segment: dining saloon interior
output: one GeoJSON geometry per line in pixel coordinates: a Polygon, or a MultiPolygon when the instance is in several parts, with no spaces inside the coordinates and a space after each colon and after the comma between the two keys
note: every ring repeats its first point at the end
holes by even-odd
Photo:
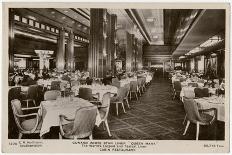
{"type": "Polygon", "coordinates": [[[8,139],[94,139],[153,140],[225,140],[225,23],[225,10],[183,9],[127,9],[51,8],[10,8],[9,13],[9,36],[8,105],[8,139]]]}

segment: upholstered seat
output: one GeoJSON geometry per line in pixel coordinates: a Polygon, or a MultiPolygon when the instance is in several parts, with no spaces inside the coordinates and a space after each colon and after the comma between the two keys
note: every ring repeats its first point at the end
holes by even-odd
{"type": "Polygon", "coordinates": [[[190,122],[196,124],[196,140],[198,140],[199,134],[200,125],[211,125],[216,119],[217,114],[217,110],[216,108],[204,109],[198,109],[197,103],[192,99],[188,99],[184,97],[183,104],[184,102],[184,108],[187,115],[187,122],[185,130],[183,134],[184,135],[185,135],[187,131],[190,124],[190,122]],[[210,112],[210,114],[207,113],[210,112]],[[211,114],[213,115],[210,115],[211,114]]]}
{"type": "Polygon", "coordinates": [[[91,140],[92,138],[92,133],[96,120],[97,111],[97,107],[96,106],[92,106],[90,107],[80,108],[76,110],[76,113],[74,119],[70,119],[63,115],[60,115],[60,138],[77,139],[79,139],[89,137],[91,140]],[[68,124],[64,124],[64,120],[69,122],[68,124]]]}
{"type": "MultiPolygon", "coordinates": [[[[23,120],[21,124],[22,128],[25,130],[32,130],[36,124],[37,122],[36,123],[37,119],[36,118],[32,118],[32,119],[23,120]]],[[[42,125],[42,120],[40,116],[39,118],[39,122],[37,126],[36,131],[38,130],[39,131],[40,130],[42,125]]]]}
{"type": "Polygon", "coordinates": [[[24,108],[23,110],[21,107],[21,102],[18,100],[16,99],[11,101],[12,108],[15,120],[16,123],[19,131],[19,139],[21,139],[24,133],[25,134],[39,133],[41,128],[42,122],[42,117],[41,119],[42,113],[41,115],[42,110],[40,106],[38,107],[24,108]],[[34,110],[36,109],[39,111],[36,113],[24,114],[23,111],[26,110],[34,110]]]}
{"type": "Polygon", "coordinates": [[[46,91],[44,95],[44,100],[56,100],[58,96],[61,96],[61,92],[57,90],[52,90],[50,91],[46,91]]]}
{"type": "Polygon", "coordinates": [[[126,113],[124,106],[124,98],[126,97],[127,93],[126,89],[124,87],[120,87],[118,90],[117,96],[111,98],[110,101],[112,104],[116,104],[116,113],[118,116],[118,104],[121,104],[123,109],[124,113],[126,113]]]}

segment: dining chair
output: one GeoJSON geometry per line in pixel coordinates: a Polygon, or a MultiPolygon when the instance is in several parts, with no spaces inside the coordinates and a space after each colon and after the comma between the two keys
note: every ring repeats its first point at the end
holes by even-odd
{"type": "Polygon", "coordinates": [[[173,86],[173,100],[178,96],[179,97],[181,90],[181,85],[180,81],[174,81],[173,86]]]}
{"type": "Polygon", "coordinates": [[[60,90],[62,94],[62,96],[65,96],[63,97],[67,96],[70,92],[71,88],[67,86],[69,85],[70,86],[68,81],[66,82],[61,82],[60,85],[60,90]]]}
{"type": "Polygon", "coordinates": [[[199,133],[200,125],[209,125],[213,124],[214,121],[217,120],[217,110],[216,108],[204,109],[198,109],[198,106],[196,102],[192,99],[188,99],[184,97],[183,104],[184,102],[184,108],[187,115],[187,122],[183,135],[185,135],[187,131],[190,124],[191,123],[197,124],[196,125],[196,139],[197,141],[199,137],[199,133]],[[207,113],[211,112],[214,114],[212,115],[211,115],[207,113]]]}
{"type": "Polygon", "coordinates": [[[11,101],[15,99],[21,100],[20,91],[21,93],[21,87],[12,87],[14,88],[10,88],[8,92],[8,136],[11,140],[11,138],[15,138],[14,135],[14,133],[16,133],[18,129],[14,119],[13,111],[12,110],[11,101]]]}
{"type": "Polygon", "coordinates": [[[92,103],[96,104],[100,103],[99,97],[100,99],[100,94],[98,93],[94,94],[92,93],[92,89],[90,88],[81,88],[83,87],[79,88],[79,97],[86,100],[90,101],[92,103]]]}
{"type": "MultiPolygon", "coordinates": [[[[189,89],[184,89],[184,97],[190,99],[194,99],[195,98],[195,94],[193,90],[189,89]]],[[[183,123],[184,124],[187,118],[187,113],[184,118],[183,123]]],[[[195,87],[195,89],[196,89],[196,88],[195,87]]]]}
{"type": "Polygon", "coordinates": [[[42,111],[41,106],[35,107],[26,108],[22,108],[21,103],[18,99],[15,99],[11,101],[11,104],[15,121],[19,131],[19,135],[18,138],[21,139],[24,133],[25,134],[29,134],[40,133],[40,131],[42,124],[42,111]],[[38,111],[39,112],[35,113],[24,114],[23,111],[34,110],[35,110],[38,109],[38,111]]]}
{"type": "Polygon", "coordinates": [[[71,87],[80,85],[80,82],[75,80],[71,81],[71,87]]]}
{"type": "Polygon", "coordinates": [[[204,79],[200,79],[196,82],[200,83],[204,83],[204,79]]]}
{"type": "Polygon", "coordinates": [[[142,77],[142,89],[144,93],[146,90],[146,78],[144,77],[142,77]]]}
{"type": "Polygon", "coordinates": [[[106,128],[109,136],[111,137],[113,135],[111,135],[109,127],[107,118],[108,118],[109,111],[110,107],[110,95],[112,94],[108,93],[105,93],[103,96],[102,102],[101,106],[98,107],[99,115],[100,113],[101,122],[104,122],[103,127],[105,130],[104,126],[104,124],[106,128]]]}
{"type": "Polygon", "coordinates": [[[194,82],[190,82],[189,84],[188,82],[188,86],[194,87],[198,87],[198,84],[194,82]]]}
{"type": "Polygon", "coordinates": [[[130,88],[130,84],[128,83],[129,84],[125,84],[124,87],[126,90],[126,96],[124,97],[124,101],[125,100],[128,107],[130,110],[129,100],[130,88]]]}
{"type": "Polygon", "coordinates": [[[92,133],[95,125],[97,113],[97,108],[96,106],[92,106],[90,107],[83,107],[76,110],[75,117],[70,119],[71,118],[68,118],[64,115],[60,115],[59,117],[60,119],[59,124],[60,128],[59,139],[67,138],[68,139],[80,139],[88,137],[91,141],[93,138],[92,133]],[[68,125],[67,123],[68,121],[68,125]]]}
{"type": "Polygon", "coordinates": [[[182,82],[186,81],[186,79],[184,78],[180,78],[179,81],[182,82]]]}
{"type": "Polygon", "coordinates": [[[195,97],[200,98],[205,97],[209,97],[209,89],[207,88],[196,88],[194,89],[195,95],[195,97]]]}
{"type": "Polygon", "coordinates": [[[51,84],[51,90],[60,90],[60,85],[61,81],[52,81],[51,84]]]}
{"type": "Polygon", "coordinates": [[[138,85],[137,81],[131,81],[130,84],[130,101],[132,97],[132,93],[134,93],[137,100],[138,100],[138,94],[137,96],[138,90],[138,85]]]}
{"type": "Polygon", "coordinates": [[[112,84],[111,85],[116,87],[119,88],[120,87],[120,83],[118,79],[119,78],[112,78],[112,84]]]}
{"type": "Polygon", "coordinates": [[[50,100],[56,100],[58,96],[61,96],[61,92],[57,90],[49,90],[51,91],[46,91],[44,95],[44,99],[45,101],[50,100]]]}
{"type": "Polygon", "coordinates": [[[21,91],[22,101],[22,102],[26,102],[26,106],[29,107],[29,103],[33,103],[35,107],[36,105],[36,101],[38,98],[38,85],[32,85],[30,86],[29,86],[28,90],[24,92],[25,91],[21,91]]]}
{"type": "Polygon", "coordinates": [[[123,109],[123,112],[126,113],[124,106],[124,99],[126,96],[127,91],[126,90],[124,87],[120,87],[118,90],[118,92],[116,96],[112,97],[111,98],[111,102],[110,100],[111,103],[116,105],[116,113],[118,117],[118,105],[121,104],[123,109]]]}
{"type": "Polygon", "coordinates": [[[142,80],[142,78],[139,78],[137,80],[138,86],[138,90],[140,97],[143,91],[142,80]]]}

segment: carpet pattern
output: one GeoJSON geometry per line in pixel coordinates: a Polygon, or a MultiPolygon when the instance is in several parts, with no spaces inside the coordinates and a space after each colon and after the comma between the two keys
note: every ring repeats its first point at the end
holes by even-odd
{"type": "MultiPolygon", "coordinates": [[[[95,128],[94,133],[94,139],[117,139],[132,140],[130,139],[145,140],[149,139],[152,140],[195,140],[196,126],[191,123],[187,133],[185,136],[182,135],[186,124],[183,124],[183,120],[185,116],[185,113],[183,105],[178,99],[172,100],[172,95],[170,86],[167,80],[163,79],[154,79],[151,84],[147,89],[145,93],[144,92],[137,102],[134,98],[130,103],[130,109],[126,108],[126,114],[123,113],[122,108],[119,107],[119,116],[116,116],[115,107],[111,106],[108,120],[109,122],[109,126],[111,131],[112,137],[109,137],[106,131],[101,127],[95,128]]],[[[199,140],[224,140],[224,123],[221,122],[217,122],[210,126],[201,126],[200,131],[199,140]]]]}

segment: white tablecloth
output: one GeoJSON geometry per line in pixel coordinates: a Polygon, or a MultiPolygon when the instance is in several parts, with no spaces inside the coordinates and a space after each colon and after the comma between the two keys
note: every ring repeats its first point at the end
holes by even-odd
{"type": "Polygon", "coordinates": [[[128,78],[126,79],[122,79],[118,82],[120,82],[120,87],[124,87],[126,84],[130,84],[131,81],[137,81],[137,78],[128,78]]]}
{"type": "Polygon", "coordinates": [[[225,121],[225,107],[224,102],[225,104],[225,98],[221,97],[213,96],[209,97],[207,97],[196,99],[194,99],[197,103],[199,107],[199,109],[203,109],[216,108],[217,110],[217,119],[221,121],[225,121]]]}
{"type": "Polygon", "coordinates": [[[39,79],[37,82],[38,85],[42,85],[44,87],[48,87],[48,89],[51,85],[52,81],[59,81],[67,85],[67,88],[70,88],[70,83],[69,85],[68,81],[63,80],[56,78],[58,79],[49,79],[45,80],[43,79],[39,79]]]}
{"type": "Polygon", "coordinates": [[[78,85],[80,86],[76,86],[72,87],[72,89],[75,93],[75,95],[78,95],[79,93],[79,88],[88,88],[92,89],[92,93],[95,94],[99,93],[99,100],[102,100],[104,94],[108,92],[115,94],[117,94],[118,88],[114,86],[108,85],[104,86],[106,85],[78,85]]]}
{"type": "MultiPolygon", "coordinates": [[[[60,121],[59,115],[64,115],[68,117],[69,118],[74,118],[75,116],[76,110],[82,107],[86,107],[93,106],[91,103],[83,99],[74,97],[72,101],[71,100],[70,98],[60,98],[56,100],[50,101],[42,101],[41,104],[43,111],[42,113],[43,121],[40,133],[40,137],[41,136],[50,131],[50,128],[53,126],[59,126],[59,119],[60,121]]],[[[96,123],[94,124],[98,125],[101,123],[101,119],[99,114],[97,111],[96,123]]]]}

